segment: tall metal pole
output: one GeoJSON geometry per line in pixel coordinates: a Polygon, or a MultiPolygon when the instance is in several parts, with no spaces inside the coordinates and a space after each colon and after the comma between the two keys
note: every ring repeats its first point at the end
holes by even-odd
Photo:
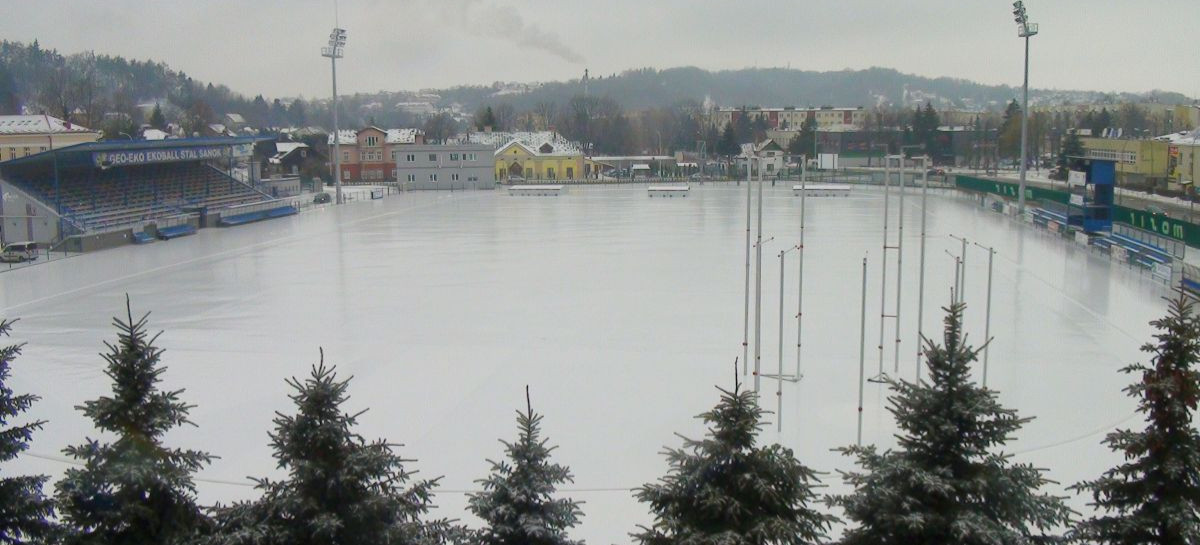
{"type": "MultiPolygon", "coordinates": [[[[983,365],[982,384],[985,388],[987,386],[988,368],[988,355],[990,348],[990,317],[992,288],[993,268],[993,264],[995,252],[994,247],[987,247],[989,254],[986,304],[985,319],[985,338],[983,365]]],[[[982,248],[984,246],[978,245],[982,248]]]]}
{"type": "Polygon", "coordinates": [[[923,350],[923,310],[925,275],[926,229],[928,176],[928,158],[923,161],[923,172],[922,187],[920,249],[919,266],[919,286],[918,290],[917,345],[916,382],[920,382],[923,350]]]}
{"type": "Polygon", "coordinates": [[[747,184],[746,219],[746,238],[745,271],[744,321],[743,336],[743,375],[747,374],[749,370],[748,344],[749,334],[750,269],[751,265],[750,257],[751,253],[751,215],[753,197],[751,191],[749,158],[747,156],[746,163],[747,173],[746,178],[747,184]]]}
{"type": "Polygon", "coordinates": [[[861,300],[860,323],[860,347],[858,389],[857,424],[857,429],[856,444],[861,447],[862,441],[863,403],[865,376],[865,333],[866,311],[867,267],[867,257],[864,257],[862,264],[862,285],[861,300]]]}
{"type": "Polygon", "coordinates": [[[782,411],[783,358],[784,318],[785,266],[785,256],[788,250],[784,250],[779,253],[780,265],[779,297],[778,320],[779,325],[777,351],[778,349],[778,359],[776,376],[777,388],[776,392],[777,400],[777,410],[776,415],[777,431],[781,431],[782,411]]]}
{"type": "Polygon", "coordinates": [[[885,159],[883,229],[883,239],[881,261],[881,292],[880,321],[878,349],[879,353],[878,364],[878,374],[873,380],[882,380],[885,375],[883,366],[886,310],[887,262],[889,216],[890,172],[890,157],[885,159]]]}
{"type": "Polygon", "coordinates": [[[756,393],[760,391],[761,369],[761,327],[762,269],[762,250],[763,194],[762,181],[759,180],[757,196],[757,236],[755,273],[756,277],[755,284],[755,329],[754,366],[753,370],[754,376],[754,389],[756,393]]]}
{"type": "Polygon", "coordinates": [[[905,184],[904,177],[905,173],[904,156],[902,152],[898,158],[899,166],[899,187],[900,193],[897,218],[898,223],[896,251],[897,255],[896,296],[895,319],[894,374],[898,374],[899,368],[901,333],[901,297],[903,292],[902,277],[902,255],[903,239],[905,184]]]}
{"type": "Polygon", "coordinates": [[[1023,215],[1025,210],[1026,198],[1025,200],[1026,189],[1028,114],[1028,84],[1029,62],[1029,44],[1030,35],[1026,32],[1024,37],[1025,41],[1024,72],[1021,138],[1019,201],[1019,212],[1023,215]]]}
{"type": "Polygon", "coordinates": [[[338,118],[338,112],[336,78],[336,57],[331,56],[332,86],[333,131],[334,133],[334,156],[336,204],[343,204],[342,183],[342,176],[340,168],[340,138],[338,118]]]}
{"type": "Polygon", "coordinates": [[[798,382],[802,377],[801,367],[802,357],[802,329],[803,307],[804,277],[805,220],[806,206],[806,180],[804,167],[802,167],[801,190],[800,233],[800,240],[797,248],[799,261],[798,268],[798,281],[797,326],[797,338],[796,342],[797,350],[795,378],[798,382]]]}

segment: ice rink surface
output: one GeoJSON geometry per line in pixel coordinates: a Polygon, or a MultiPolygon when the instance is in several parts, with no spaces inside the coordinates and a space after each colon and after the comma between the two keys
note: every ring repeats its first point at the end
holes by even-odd
{"type": "MultiPolygon", "coordinates": [[[[164,386],[185,389],[196,426],[172,434],[171,445],[205,449],[221,458],[199,475],[203,503],[254,497],[244,477],[277,475],[266,436],[275,410],[293,412],[285,377],[304,376],[321,348],[343,376],[354,375],[347,411],[371,410],[360,417],[362,435],[396,441],[422,476],[443,476],[438,513],[476,524],[464,511],[466,496],[516,430],[514,417],[527,383],[559,461],[575,471],[572,497],[586,501],[582,525],[573,534],[594,544],[621,543],[650,517],[626,490],[654,480],[668,469],[661,448],[703,431],[695,417],[719,399],[714,386],[732,387],[734,358],[742,353],[745,187],[693,187],[689,198],[649,198],[642,185],[610,188],[567,188],[560,197],[512,197],[501,191],[404,194],[231,229],[209,229],[183,239],[119,248],[0,274],[0,317],[18,318],[13,339],[30,343],[14,366],[13,389],[42,395],[32,414],[50,421],[31,446],[33,455],[52,457],[96,432],[73,406],[109,391],[100,353],[115,334],[110,322],[130,294],[136,314],[148,310],[168,367],[164,386]]],[[[1114,425],[1141,426],[1121,388],[1130,380],[1116,370],[1145,357],[1138,349],[1153,333],[1147,322],[1165,313],[1165,288],[1145,275],[980,207],[965,197],[931,196],[928,220],[925,332],[938,334],[953,278],[958,235],[996,248],[989,381],[1006,405],[1036,418],[1009,447],[1018,460],[1035,463],[1064,485],[1094,477],[1117,460],[1098,443],[1114,425]]],[[[864,188],[849,198],[808,198],[802,382],[783,385],[783,432],[768,424],[760,438],[792,448],[803,462],[823,472],[831,494],[844,490],[834,471],[852,466],[830,449],[855,442],[861,260],[868,254],[867,376],[877,371],[882,193],[864,188]]],[[[778,250],[798,243],[800,199],[784,184],[766,189],[764,236],[776,238],[765,246],[763,281],[763,370],[773,372],[777,361],[778,250]]],[[[904,212],[901,378],[915,374],[919,198],[910,192],[904,212]]],[[[968,247],[965,285],[970,339],[983,342],[987,252],[968,247]]],[[[881,386],[867,385],[863,442],[892,445],[894,431],[881,386]]],[[[795,367],[795,252],[788,258],[784,352],[785,372],[795,367]]],[[[25,455],[4,471],[61,473],[62,462],[25,455]]],[[[763,380],[764,406],[775,409],[774,382],[763,380]]],[[[891,372],[893,335],[889,325],[885,366],[891,372]]],[[[895,269],[889,271],[889,312],[894,293],[895,269]]]]}

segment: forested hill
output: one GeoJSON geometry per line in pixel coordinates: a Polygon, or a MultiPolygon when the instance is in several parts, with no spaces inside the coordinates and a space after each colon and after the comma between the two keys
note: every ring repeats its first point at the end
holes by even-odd
{"type": "MultiPolygon", "coordinates": [[[[663,69],[641,69],[605,76],[591,75],[586,82],[587,92],[593,95],[611,97],[628,109],[659,107],[684,99],[702,101],[708,97],[713,103],[724,106],[758,105],[765,106],[911,106],[929,101],[938,109],[1001,109],[1005,103],[1019,95],[1019,87],[985,85],[962,79],[921,77],[885,68],[820,72],[782,68],[764,68],[712,71],[691,67],[663,69]]],[[[518,110],[534,108],[538,103],[567,101],[571,96],[584,93],[584,79],[580,78],[568,81],[518,86],[496,84],[489,86],[464,86],[436,91],[447,102],[456,102],[469,109],[485,103],[509,102],[518,110]]],[[[1188,98],[1178,93],[1117,94],[1083,91],[1032,90],[1031,95],[1039,101],[1076,103],[1144,101],[1187,102],[1188,98]]]]}
{"type": "MultiPolygon", "coordinates": [[[[390,126],[415,126],[422,121],[395,108],[398,102],[430,101],[440,108],[457,104],[468,115],[484,106],[502,106],[514,111],[532,111],[569,103],[572,97],[586,93],[593,97],[605,97],[626,111],[663,107],[683,101],[729,106],[910,106],[928,101],[936,108],[996,109],[1019,93],[1013,87],[984,85],[960,79],[922,77],[883,68],[821,72],[779,68],[708,71],[691,66],[659,70],[647,68],[557,82],[535,83],[497,83],[486,86],[465,86],[422,92],[392,91],[346,95],[342,109],[348,126],[369,122],[390,126]]],[[[136,105],[160,101],[167,121],[178,122],[189,129],[219,120],[222,113],[240,112],[252,126],[328,125],[328,101],[296,101],[259,96],[247,97],[219,84],[200,82],[162,62],[133,60],[97,53],[62,54],[39,44],[2,41],[0,45],[0,113],[44,112],[115,133],[129,129],[107,125],[145,122],[145,110],[136,105]]],[[[1033,99],[1043,102],[1105,103],[1153,101],[1169,103],[1191,102],[1179,93],[1109,94],[1085,91],[1034,90],[1033,99]]]]}

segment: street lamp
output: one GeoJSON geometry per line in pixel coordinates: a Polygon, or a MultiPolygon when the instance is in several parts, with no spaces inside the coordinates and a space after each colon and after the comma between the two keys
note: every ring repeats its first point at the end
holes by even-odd
{"type": "Polygon", "coordinates": [[[1027,158],[1028,108],[1028,83],[1029,61],[1029,38],[1038,33],[1038,25],[1028,21],[1025,7],[1022,0],[1018,0],[1013,3],[1013,11],[1014,19],[1018,26],[1018,36],[1025,39],[1024,76],[1021,134],[1021,140],[1019,197],[1018,201],[1020,213],[1024,213],[1025,205],[1027,158]]]}
{"type": "Polygon", "coordinates": [[[347,34],[345,29],[334,27],[329,36],[328,46],[322,48],[321,53],[323,57],[330,58],[332,75],[332,103],[335,187],[336,197],[335,204],[343,204],[342,185],[342,175],[340,169],[340,137],[338,123],[337,90],[336,83],[336,59],[343,57],[343,49],[346,42],[347,34]]]}

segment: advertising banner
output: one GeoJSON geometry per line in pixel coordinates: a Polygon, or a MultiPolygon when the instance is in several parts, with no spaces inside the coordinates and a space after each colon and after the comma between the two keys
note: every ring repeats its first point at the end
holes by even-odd
{"type": "Polygon", "coordinates": [[[93,165],[103,168],[160,163],[228,158],[229,146],[191,146],[189,147],[94,152],[92,155],[93,165]]]}

